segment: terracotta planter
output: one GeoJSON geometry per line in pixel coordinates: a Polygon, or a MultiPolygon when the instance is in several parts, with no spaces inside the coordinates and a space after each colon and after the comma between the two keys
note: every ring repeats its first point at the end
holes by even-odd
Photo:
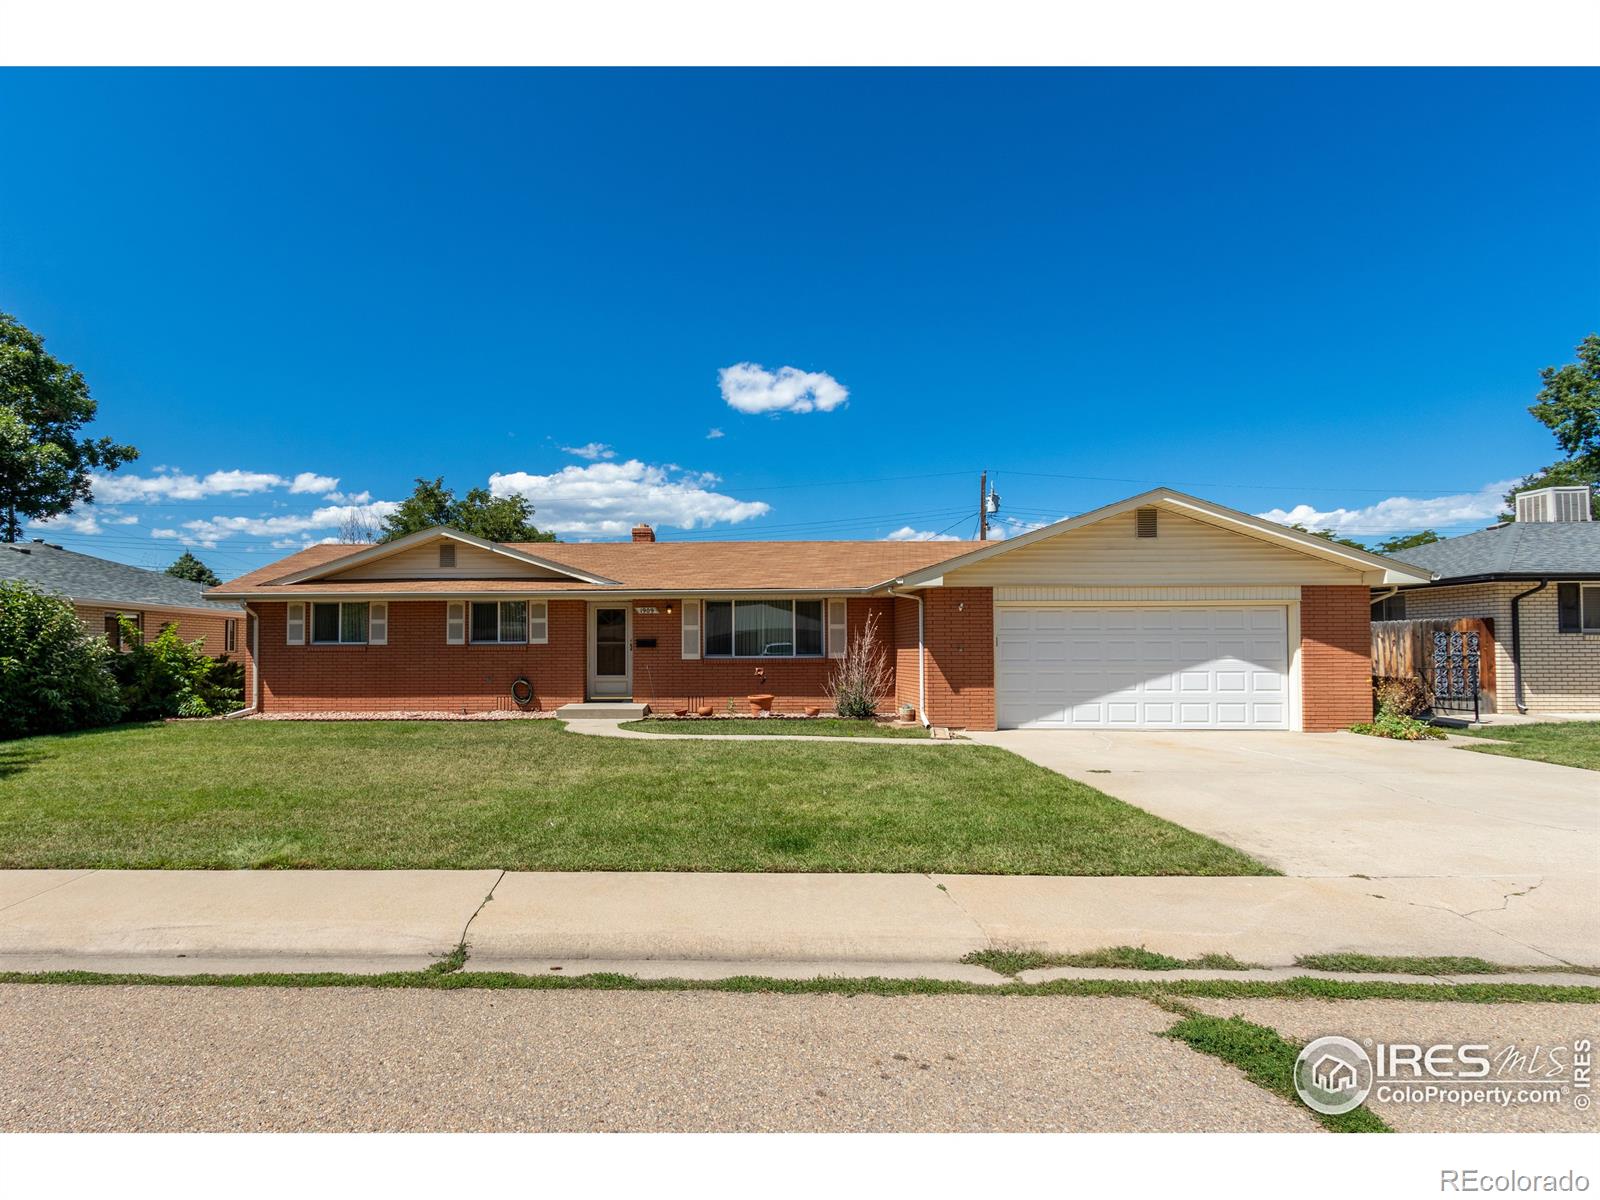
{"type": "Polygon", "coordinates": [[[678,708],[673,710],[673,715],[680,718],[686,716],[688,712],[687,708],[678,708]]]}
{"type": "Polygon", "coordinates": [[[699,717],[711,717],[714,712],[714,708],[709,705],[698,707],[696,711],[699,717]]]}
{"type": "Polygon", "coordinates": [[[818,716],[820,712],[820,708],[815,706],[805,708],[805,715],[809,718],[814,718],[818,716]]]}
{"type": "Polygon", "coordinates": [[[747,696],[747,700],[751,706],[752,712],[759,714],[770,712],[775,695],[763,693],[747,696]]]}

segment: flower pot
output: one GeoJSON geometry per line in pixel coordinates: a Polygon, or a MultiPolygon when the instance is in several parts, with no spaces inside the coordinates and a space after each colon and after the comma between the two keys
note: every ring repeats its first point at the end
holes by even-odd
{"type": "Polygon", "coordinates": [[[814,718],[818,716],[820,712],[820,708],[816,706],[812,706],[805,709],[805,715],[809,718],[814,718]]]}
{"type": "Polygon", "coordinates": [[[707,705],[698,707],[696,711],[699,717],[707,718],[712,716],[714,712],[713,706],[707,705]]]}
{"type": "Polygon", "coordinates": [[[688,708],[677,708],[672,711],[674,716],[675,717],[681,718],[686,716],[688,712],[688,708]]]}
{"type": "Polygon", "coordinates": [[[775,695],[763,693],[747,696],[747,700],[751,706],[752,712],[759,714],[770,712],[775,695]]]}

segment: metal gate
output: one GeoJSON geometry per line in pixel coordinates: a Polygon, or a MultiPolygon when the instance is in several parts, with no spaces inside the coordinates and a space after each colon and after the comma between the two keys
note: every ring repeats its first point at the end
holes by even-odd
{"type": "Polygon", "coordinates": [[[1433,630],[1432,635],[1432,653],[1423,677],[1435,712],[1472,712],[1474,721],[1479,720],[1480,676],[1480,636],[1477,631],[1433,630]]]}

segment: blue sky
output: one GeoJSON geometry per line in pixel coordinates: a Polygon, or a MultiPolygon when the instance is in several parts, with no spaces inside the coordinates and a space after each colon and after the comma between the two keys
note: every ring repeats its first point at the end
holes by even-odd
{"type": "Polygon", "coordinates": [[[0,302],[85,373],[101,406],[96,431],[136,443],[144,455],[101,487],[99,503],[35,533],[120,560],[162,566],[188,543],[227,576],[334,533],[334,509],[397,500],[417,474],[525,492],[564,538],[603,537],[648,519],[668,538],[972,536],[979,469],[996,472],[1006,518],[1025,525],[1084,510],[1163,481],[1257,513],[1309,507],[1350,534],[1481,527],[1495,510],[1493,487],[1556,458],[1550,435],[1526,415],[1541,365],[1563,362],[1600,320],[1600,162],[1590,151],[1600,74],[1556,71],[226,71],[54,72],[0,72],[10,168],[0,186],[0,302]]]}

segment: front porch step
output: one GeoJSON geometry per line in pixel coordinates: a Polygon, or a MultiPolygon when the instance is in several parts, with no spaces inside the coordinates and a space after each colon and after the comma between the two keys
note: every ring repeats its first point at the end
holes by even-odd
{"type": "Polygon", "coordinates": [[[618,700],[567,704],[557,709],[555,716],[565,720],[635,720],[644,718],[650,710],[648,704],[627,702],[618,700]]]}

